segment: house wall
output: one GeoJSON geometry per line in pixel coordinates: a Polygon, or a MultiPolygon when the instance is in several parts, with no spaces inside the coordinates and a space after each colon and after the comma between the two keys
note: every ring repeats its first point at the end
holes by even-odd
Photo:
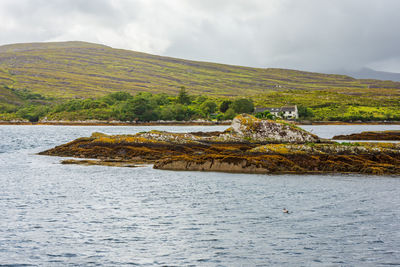
{"type": "MultiPolygon", "coordinates": [[[[298,112],[297,107],[296,105],[294,111],[289,112],[289,111],[282,112],[284,113],[282,114],[284,118],[291,119],[298,119],[298,112]]],[[[280,116],[281,110],[280,108],[279,111],[273,111],[269,110],[271,114],[277,117],[282,117],[280,116]]]]}

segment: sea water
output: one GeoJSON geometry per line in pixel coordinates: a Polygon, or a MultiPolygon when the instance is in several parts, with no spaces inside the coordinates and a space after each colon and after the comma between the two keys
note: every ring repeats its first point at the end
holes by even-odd
{"type": "MultiPolygon", "coordinates": [[[[173,266],[249,266],[281,265],[286,266],[366,266],[400,265],[400,177],[352,175],[262,175],[203,172],[182,172],[155,170],[149,166],[134,168],[95,166],[61,165],[58,157],[40,156],[36,153],[97,131],[112,134],[125,134],[155,129],[180,132],[224,130],[227,126],[158,126],[141,127],[61,126],[0,126],[0,265],[49,266],[71,265],[96,266],[100,265],[115,266],[133,265],[144,266],[164,265],[173,266]],[[290,214],[282,213],[283,208],[289,209],[290,214]]],[[[400,126],[303,126],[324,138],[366,130],[379,130],[400,129],[400,126]]]]}

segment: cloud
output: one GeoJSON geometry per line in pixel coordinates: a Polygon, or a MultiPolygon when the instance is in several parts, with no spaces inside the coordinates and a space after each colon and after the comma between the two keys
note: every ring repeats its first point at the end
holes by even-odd
{"type": "Polygon", "coordinates": [[[398,50],[400,43],[400,35],[397,30],[400,20],[397,13],[400,8],[400,1],[396,0],[229,0],[98,0],[94,1],[82,0],[1,0],[0,5],[0,44],[22,42],[80,40],[105,44],[114,47],[190,59],[260,67],[277,67],[317,71],[332,71],[342,69],[355,69],[363,67],[373,67],[388,71],[400,71],[400,56],[398,50]]]}

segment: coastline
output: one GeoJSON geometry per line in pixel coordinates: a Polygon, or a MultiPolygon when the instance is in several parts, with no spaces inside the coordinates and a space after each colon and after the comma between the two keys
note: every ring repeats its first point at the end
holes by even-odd
{"type": "MultiPolygon", "coordinates": [[[[232,121],[162,121],[140,122],[131,122],[109,121],[41,121],[37,122],[21,121],[0,121],[0,125],[38,125],[61,126],[164,126],[162,125],[171,126],[198,126],[205,125],[203,126],[224,125],[230,125],[232,121]]],[[[400,125],[400,121],[382,121],[360,122],[352,122],[330,121],[293,121],[294,124],[299,125],[400,125]]]]}
{"type": "Polygon", "coordinates": [[[375,121],[363,122],[359,121],[353,122],[331,121],[296,121],[295,124],[298,125],[400,125],[400,121],[375,121]]]}
{"type": "Polygon", "coordinates": [[[216,125],[230,125],[232,122],[224,122],[202,121],[182,121],[150,122],[118,122],[96,121],[62,121],[40,122],[32,122],[16,121],[12,122],[8,121],[0,121],[0,125],[37,125],[60,126],[158,126],[162,125],[169,126],[198,126],[203,125],[207,126],[216,125]]]}

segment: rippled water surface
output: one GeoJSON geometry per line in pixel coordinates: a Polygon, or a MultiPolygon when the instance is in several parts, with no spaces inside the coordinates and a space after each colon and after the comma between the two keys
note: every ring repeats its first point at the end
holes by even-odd
{"type": "MultiPolygon", "coordinates": [[[[96,131],[108,133],[132,133],[153,129],[176,131],[221,130],[226,127],[120,127],[0,126],[0,264],[18,264],[51,266],[66,265],[130,265],[263,266],[267,265],[300,266],[318,265],[329,266],[353,266],[400,265],[400,179],[395,177],[328,175],[259,175],[168,171],[154,170],[150,166],[139,168],[63,165],[59,164],[60,158],[34,155],[35,153],[96,131]],[[282,208],[290,209],[290,214],[282,214],[282,208]]],[[[400,126],[304,126],[309,130],[325,138],[338,134],[375,130],[400,129],[400,126]]]]}

